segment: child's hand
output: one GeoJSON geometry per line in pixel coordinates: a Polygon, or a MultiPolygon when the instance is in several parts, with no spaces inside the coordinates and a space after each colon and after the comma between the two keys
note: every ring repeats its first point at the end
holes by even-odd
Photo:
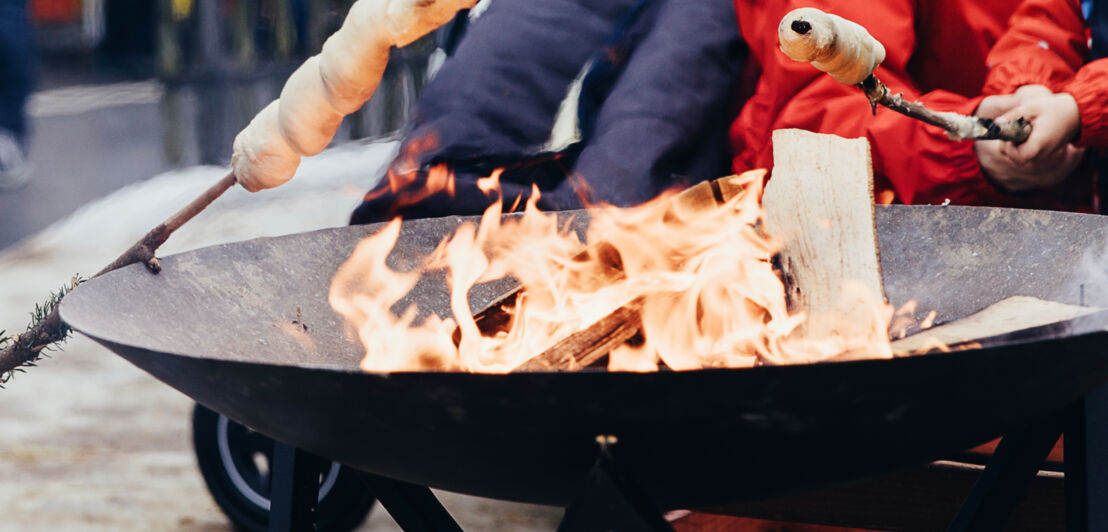
{"type": "Polygon", "coordinates": [[[1066,93],[1046,95],[1023,100],[1020,105],[996,118],[997,122],[1006,122],[1022,117],[1031,121],[1033,131],[1027,141],[1018,146],[1005,142],[1002,148],[1007,156],[1017,163],[1031,163],[1051,156],[1076,139],[1080,132],[1080,118],[1078,106],[1073,97],[1066,93]]]}
{"type": "Polygon", "coordinates": [[[1000,140],[976,141],[974,146],[982,171],[999,187],[1008,192],[1016,192],[1053,186],[1061,182],[1072,173],[1080,163],[1086,150],[1067,144],[1055,151],[1028,162],[1017,162],[1004,152],[1006,146],[1011,147],[1010,143],[1000,140]]]}
{"type": "Polygon", "coordinates": [[[1084,157],[1084,149],[1074,147],[1070,143],[1079,134],[1080,120],[1076,103],[1071,95],[1043,93],[1045,88],[1022,87],[1016,94],[987,97],[978,108],[978,116],[1000,113],[995,119],[999,122],[1013,120],[1021,116],[1031,121],[1033,129],[1029,139],[1019,146],[1003,141],[979,141],[974,144],[982,170],[1001,188],[1014,192],[1056,185],[1070,175],[1084,157]]]}
{"type": "Polygon", "coordinates": [[[975,116],[985,118],[996,118],[1017,107],[1025,101],[1034,98],[1053,94],[1050,89],[1042,85],[1026,85],[1019,87],[1013,94],[995,95],[984,98],[974,113],[975,116]]]}

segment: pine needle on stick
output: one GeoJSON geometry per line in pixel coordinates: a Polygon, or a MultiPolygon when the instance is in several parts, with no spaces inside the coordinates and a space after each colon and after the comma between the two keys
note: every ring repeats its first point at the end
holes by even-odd
{"type": "MultiPolygon", "coordinates": [[[[71,330],[60,318],[58,306],[64,296],[84,280],[74,276],[68,287],[52,294],[46,302],[36,305],[27,331],[14,337],[6,336],[0,331],[0,385],[10,380],[14,372],[22,372],[25,367],[31,366],[48,351],[67,338],[71,330]]],[[[155,254],[156,250],[179,228],[235,184],[235,175],[231,172],[187,205],[150,231],[130,248],[96,274],[93,278],[122,267],[139,262],[144,263],[151,272],[156,273],[161,270],[155,254]]]]}

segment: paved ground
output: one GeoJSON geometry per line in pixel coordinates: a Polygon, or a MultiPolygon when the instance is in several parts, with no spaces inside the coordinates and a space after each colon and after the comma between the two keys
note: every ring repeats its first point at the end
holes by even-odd
{"type": "MultiPolygon", "coordinates": [[[[188,422],[193,402],[84,338],[72,340],[63,352],[13,382],[0,396],[5,413],[0,428],[0,531],[56,530],[61,531],[170,530],[193,531],[230,531],[229,524],[210,498],[197,469],[189,442],[188,422]]],[[[554,530],[560,509],[529,506],[441,493],[440,498],[466,530],[554,530]]],[[[359,531],[399,530],[379,506],[359,531]]]]}
{"type": "Polygon", "coordinates": [[[35,179],[26,187],[18,191],[0,194],[0,248],[5,247],[61,218],[87,201],[102,196],[122,186],[156,174],[170,168],[163,154],[157,102],[143,101],[106,108],[61,108],[64,100],[48,98],[45,105],[40,104],[33,107],[34,136],[30,155],[35,167],[35,179]]]}

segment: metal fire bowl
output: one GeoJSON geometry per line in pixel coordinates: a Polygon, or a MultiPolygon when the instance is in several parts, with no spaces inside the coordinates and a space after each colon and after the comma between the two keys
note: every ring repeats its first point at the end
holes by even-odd
{"type": "MultiPolygon", "coordinates": [[[[364,225],[210,247],[163,259],[164,272],[153,276],[137,264],[90,281],[65,298],[60,312],[67,323],[195,400],[275,438],[351,466],[409,482],[486,497],[558,505],[568,504],[595,458],[597,434],[616,435],[615,459],[665,508],[707,506],[800,492],[941,458],[1051,414],[1108,379],[1107,321],[1102,315],[993,340],[982,349],[895,359],[747,369],[646,373],[581,372],[498,375],[429,372],[374,374],[358,370],[362,347],[348,337],[326,300],[331,275],[360,239],[379,227],[364,225]],[[299,308],[313,345],[302,345],[288,332],[299,308]]],[[[1105,304],[1103,279],[1082,265],[1108,242],[1108,218],[1088,215],[969,207],[892,206],[877,209],[880,247],[888,296],[895,306],[914,298],[946,319],[962,317],[1010,295],[1029,295],[1070,303],[1105,304]]],[[[401,264],[428,250],[463,219],[446,218],[406,222],[393,263],[401,264]]],[[[412,296],[443,313],[448,305],[441,279],[426,279],[412,296]]],[[[474,290],[475,307],[499,291],[489,286],[474,290]]],[[[580,222],[584,213],[565,213],[580,222]]]]}

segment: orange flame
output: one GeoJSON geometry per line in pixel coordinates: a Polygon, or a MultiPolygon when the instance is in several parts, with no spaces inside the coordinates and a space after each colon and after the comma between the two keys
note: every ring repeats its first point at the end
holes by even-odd
{"type": "Polygon", "coordinates": [[[476,186],[487,195],[497,192],[500,188],[499,184],[503,169],[495,169],[490,176],[477,179],[476,186]]]}
{"type": "Polygon", "coordinates": [[[433,195],[444,192],[452,198],[455,193],[455,183],[454,176],[445,163],[439,163],[428,169],[422,186],[414,186],[419,180],[421,169],[421,156],[438,146],[437,136],[429,135],[417,139],[405,145],[402,152],[386,172],[387,186],[383,186],[365,195],[362,201],[370,201],[390,193],[396,195],[391,207],[393,214],[404,207],[418,203],[433,195]]]}
{"type": "MultiPolygon", "coordinates": [[[[761,230],[761,196],[765,172],[757,169],[732,178],[743,190],[723,205],[683,207],[670,192],[635,208],[594,205],[584,244],[552,214],[538,210],[539,190],[534,186],[520,217],[502,218],[502,202],[493,202],[478,224],[465,222],[412,270],[397,271],[385,262],[400,232],[398,219],[362,242],[336,274],[330,293],[331,306],[349,321],[368,351],[361,367],[373,371],[426,370],[442,369],[497,373],[508,372],[568,336],[583,329],[630,302],[641,302],[642,325],[636,344],[617,347],[607,359],[610,371],[655,371],[661,363],[674,370],[779,364],[865,356],[891,356],[886,328],[893,313],[880,297],[846,283],[844,302],[872,306],[882,326],[860,338],[807,339],[795,334],[805,316],[788,313],[784,284],[774,271],[771,259],[780,246],[761,230]],[[468,294],[473,285],[508,275],[518,280],[523,288],[512,310],[509,326],[491,335],[483,335],[469,307],[468,294]],[[395,315],[393,310],[426,271],[444,270],[450,291],[451,320],[433,316],[417,324],[415,303],[395,315]]],[[[477,182],[487,194],[497,189],[500,171],[477,182]]],[[[452,184],[453,180],[436,176],[435,183],[452,184]]]]}

